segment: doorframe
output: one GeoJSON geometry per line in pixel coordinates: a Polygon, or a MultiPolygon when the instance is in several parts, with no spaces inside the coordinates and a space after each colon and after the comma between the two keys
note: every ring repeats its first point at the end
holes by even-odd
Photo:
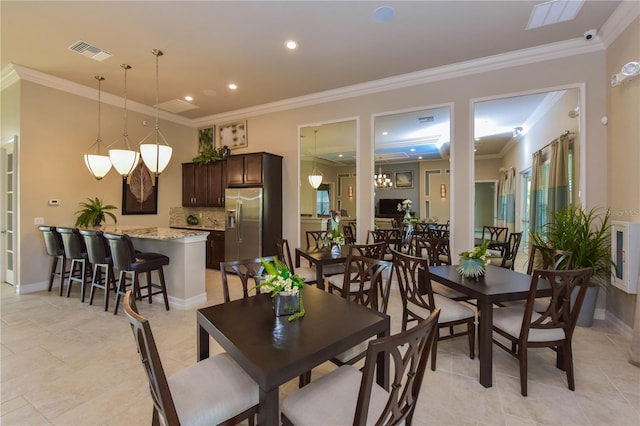
{"type": "Polygon", "coordinates": [[[474,191],[473,216],[472,214],[473,220],[473,229],[474,237],[476,232],[475,213],[476,203],[475,188],[477,184],[494,184],[493,199],[493,203],[492,201],[493,209],[493,215],[492,219],[494,226],[497,219],[497,198],[498,184],[498,180],[484,179],[480,179],[478,180],[474,180],[474,191]]]}
{"type": "Polygon", "coordinates": [[[14,286],[17,292],[19,291],[18,266],[18,258],[17,254],[19,250],[17,202],[18,181],[17,162],[18,148],[18,136],[14,135],[1,143],[0,150],[0,183],[3,195],[0,200],[0,228],[1,232],[0,243],[0,255],[3,261],[0,270],[0,283],[6,282],[14,286]],[[11,148],[12,160],[12,197],[11,201],[12,209],[12,220],[11,227],[13,236],[12,239],[12,262],[11,269],[7,268],[8,261],[7,256],[7,215],[8,211],[7,206],[7,167],[6,167],[9,148],[11,148]]]}

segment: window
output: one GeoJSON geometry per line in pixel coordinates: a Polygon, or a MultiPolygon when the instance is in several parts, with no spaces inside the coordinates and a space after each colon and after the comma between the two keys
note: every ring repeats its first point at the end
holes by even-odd
{"type": "Polygon", "coordinates": [[[330,215],[330,198],[329,194],[330,190],[330,186],[327,184],[321,184],[316,193],[316,215],[330,215]]]}

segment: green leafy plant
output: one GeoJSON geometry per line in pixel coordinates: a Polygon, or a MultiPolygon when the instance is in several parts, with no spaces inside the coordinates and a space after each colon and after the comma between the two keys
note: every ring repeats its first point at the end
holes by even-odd
{"type": "Polygon", "coordinates": [[[101,222],[105,220],[105,216],[111,217],[115,223],[117,223],[117,219],[115,215],[107,210],[116,210],[118,208],[112,204],[104,205],[102,200],[96,197],[95,199],[87,198],[88,202],[82,202],[78,204],[83,208],[75,212],[75,214],[79,214],[75,222],[75,226],[87,227],[92,226],[100,226],[101,222]]]}
{"type": "Polygon", "coordinates": [[[206,148],[201,151],[197,156],[192,159],[193,162],[199,165],[205,165],[219,160],[223,158],[224,148],[214,148],[206,148]]]}
{"type": "Polygon", "coordinates": [[[558,211],[551,213],[552,221],[544,225],[542,232],[530,234],[533,244],[571,251],[573,255],[573,269],[589,267],[593,269],[592,281],[605,288],[609,282],[609,278],[615,269],[615,264],[611,256],[610,233],[610,213],[608,209],[602,216],[595,207],[586,212],[583,208],[570,205],[558,211]]]}

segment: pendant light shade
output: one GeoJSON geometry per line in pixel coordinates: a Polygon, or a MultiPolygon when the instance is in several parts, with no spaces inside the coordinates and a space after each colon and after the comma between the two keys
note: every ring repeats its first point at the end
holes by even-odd
{"type": "MultiPolygon", "coordinates": [[[[133,172],[137,165],[140,157],[139,152],[132,150],[128,139],[127,122],[127,71],[132,67],[126,64],[121,64],[121,66],[124,70],[125,74],[124,83],[124,129],[122,138],[124,142],[124,149],[113,148],[109,150],[109,158],[114,167],[123,178],[127,178],[129,174],[133,172]]],[[[116,145],[119,141],[115,141],[111,146],[116,145]]]]}
{"type": "Polygon", "coordinates": [[[94,76],[98,81],[98,135],[95,143],[90,146],[89,151],[95,146],[95,152],[85,154],[84,157],[85,164],[93,176],[98,180],[102,179],[110,170],[112,166],[108,156],[101,154],[101,144],[102,142],[100,134],[101,126],[101,83],[105,78],[101,76],[94,76]]]}
{"type": "Polygon", "coordinates": [[[323,178],[322,174],[317,171],[316,164],[317,142],[317,130],[314,130],[314,156],[312,173],[308,177],[309,183],[313,189],[318,189],[322,182],[323,178]]]}
{"type": "Polygon", "coordinates": [[[153,48],[152,53],[156,58],[156,118],[154,131],[142,140],[139,145],[140,153],[143,161],[149,170],[157,176],[165,169],[171,159],[172,149],[167,142],[159,128],[158,94],[159,90],[158,77],[158,57],[164,55],[162,51],[153,48]],[[152,135],[154,135],[155,143],[144,143],[152,135]]]}

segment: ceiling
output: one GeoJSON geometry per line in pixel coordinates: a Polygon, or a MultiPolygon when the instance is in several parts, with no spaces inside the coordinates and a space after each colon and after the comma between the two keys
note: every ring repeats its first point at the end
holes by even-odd
{"type": "Polygon", "coordinates": [[[122,62],[133,67],[128,73],[128,99],[147,105],[155,105],[155,58],[150,51],[156,47],[165,53],[159,60],[159,102],[184,103],[183,96],[190,95],[196,108],[176,114],[194,120],[222,113],[409,73],[553,43],[581,40],[585,43],[598,43],[598,35],[591,41],[582,40],[586,30],[600,29],[621,1],[586,1],[574,20],[530,30],[526,28],[532,8],[541,1],[302,1],[298,2],[256,1],[43,1],[1,1],[1,65],[3,72],[12,63],[89,87],[98,87],[94,75],[105,76],[102,91],[121,96],[124,88],[122,62]],[[110,52],[112,57],[99,62],[67,48],[80,40],[110,52]],[[374,17],[375,8],[391,5],[396,13],[390,22],[378,22],[374,17]],[[284,48],[287,39],[295,39],[300,45],[294,52],[284,48]],[[234,92],[226,87],[231,81],[240,87],[234,92]]]}

